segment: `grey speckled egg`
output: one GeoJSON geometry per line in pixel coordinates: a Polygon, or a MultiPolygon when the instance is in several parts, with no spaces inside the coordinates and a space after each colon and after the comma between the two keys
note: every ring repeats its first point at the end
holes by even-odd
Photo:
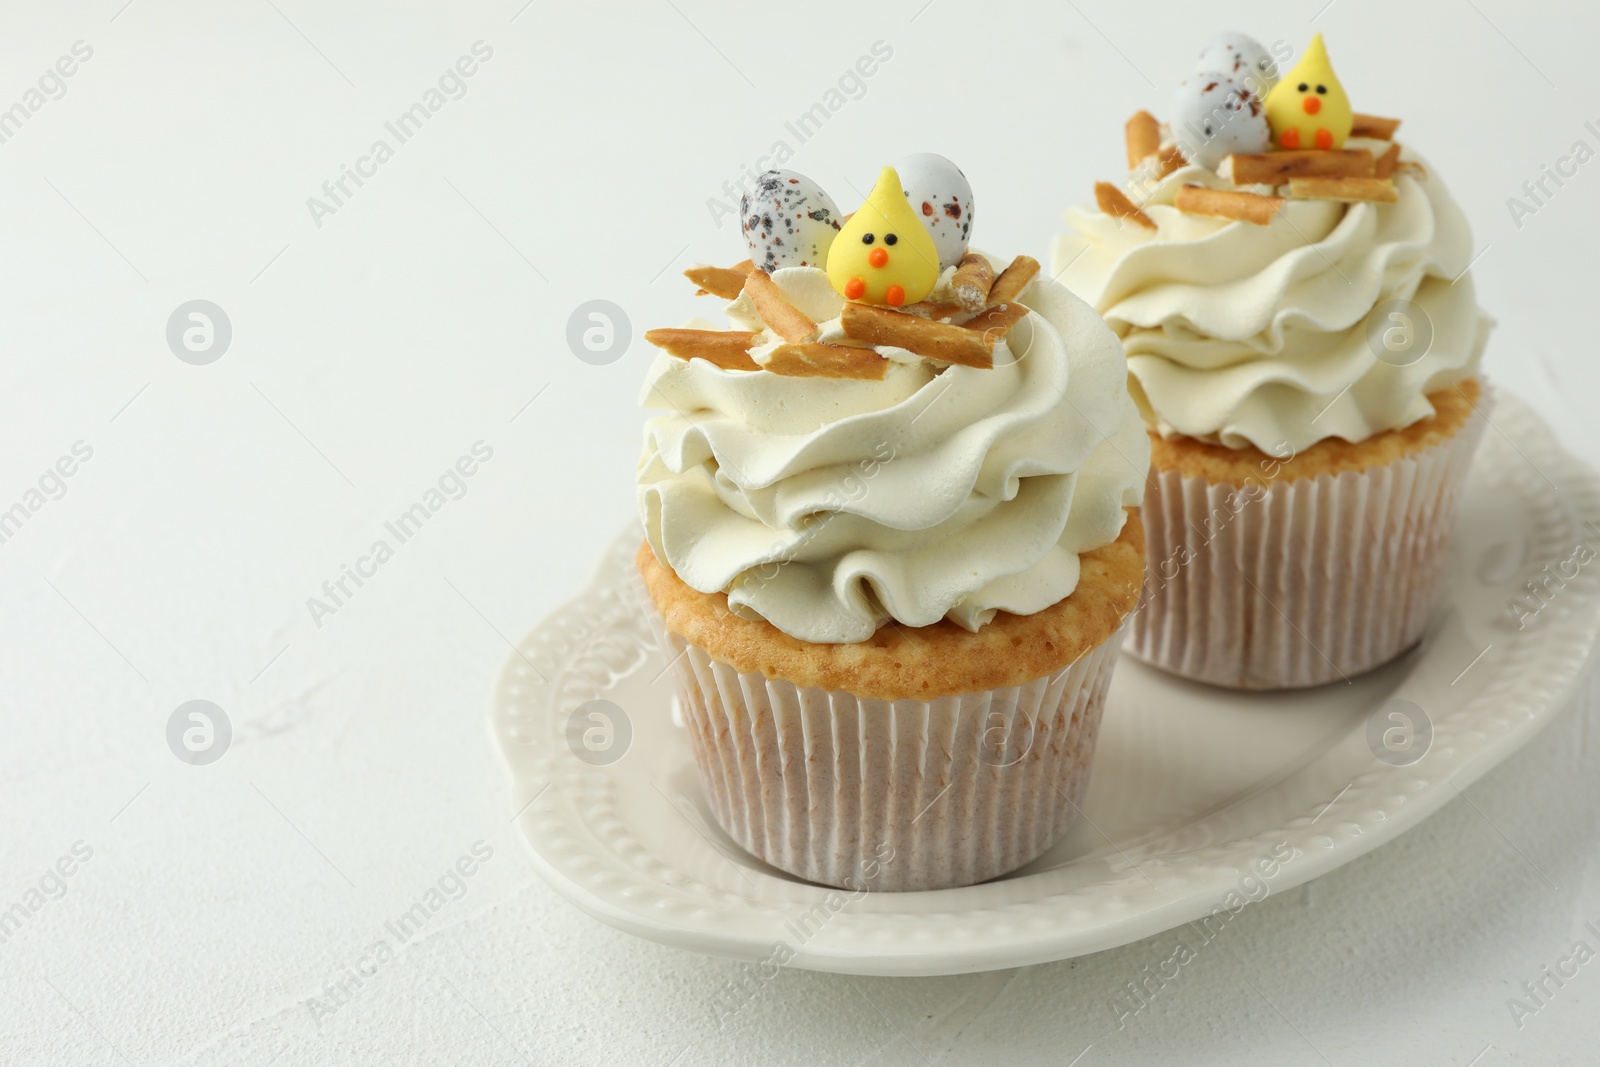
{"type": "Polygon", "coordinates": [[[933,153],[918,153],[906,157],[895,164],[905,194],[914,212],[932,238],[939,253],[941,270],[957,264],[968,248],[973,218],[973,195],[970,185],[961,170],[947,158],[933,153]]]}
{"type": "Polygon", "coordinates": [[[784,267],[808,266],[825,269],[828,251],[841,225],[839,212],[834,202],[814,181],[797,172],[775,169],[764,172],[758,177],[756,187],[741,198],[740,211],[741,228],[755,266],[768,273],[784,267]]]}
{"type": "Polygon", "coordinates": [[[1278,63],[1259,42],[1246,35],[1231,31],[1218,34],[1209,40],[1201,52],[1194,70],[1198,72],[1218,71],[1249,89],[1262,100],[1279,79],[1278,63]]]}
{"type": "Polygon", "coordinates": [[[1227,155],[1235,153],[1257,153],[1266,151],[1270,142],[1270,131],[1261,102],[1244,85],[1218,72],[1205,72],[1192,75],[1180,85],[1175,96],[1171,116],[1172,137],[1187,160],[1215,171],[1227,155]]]}

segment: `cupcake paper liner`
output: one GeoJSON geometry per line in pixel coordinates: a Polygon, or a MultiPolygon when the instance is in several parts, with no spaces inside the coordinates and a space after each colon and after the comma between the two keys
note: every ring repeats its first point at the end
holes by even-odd
{"type": "Polygon", "coordinates": [[[1086,789],[1106,692],[1127,624],[1068,667],[1023,685],[924,701],[861,698],[736,670],[666,630],[658,616],[652,621],[673,660],[679,703],[708,805],[723,830],[745,850],[774,867],[813,882],[859,890],[909,891],[947,888],[983,882],[1025,865],[1060,839],[1070,826],[1086,789]]]}
{"type": "Polygon", "coordinates": [[[1238,689],[1302,688],[1350,678],[1388,662],[1420,640],[1428,623],[1447,553],[1456,502],[1485,422],[1478,412],[1449,440],[1368,470],[1279,482],[1245,500],[1237,487],[1153,469],[1144,502],[1148,571],[1144,594],[1128,636],[1128,651],[1139,659],[1186,678],[1238,689]]]}

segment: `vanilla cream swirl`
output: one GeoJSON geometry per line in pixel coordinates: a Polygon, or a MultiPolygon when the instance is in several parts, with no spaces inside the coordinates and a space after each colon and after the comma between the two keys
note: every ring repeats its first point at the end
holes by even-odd
{"type": "MultiPolygon", "coordinates": [[[[1357,442],[1384,431],[1402,428],[1435,413],[1426,395],[1475,375],[1492,321],[1478,310],[1469,268],[1473,241],[1463,215],[1435,173],[1396,172],[1397,203],[1290,200],[1268,226],[1186,214],[1171,205],[1184,184],[1234,189],[1204,167],[1187,166],[1150,185],[1147,196],[1134,195],[1157,228],[1153,231],[1085,207],[1068,210],[1067,219],[1077,233],[1057,239],[1054,269],[1070,289],[1096,306],[1125,344],[1134,398],[1147,422],[1165,436],[1183,435],[1236,448],[1252,445],[1269,452],[1299,451],[1327,437],[1357,442]],[[1401,342],[1402,354],[1393,354],[1390,338],[1401,342]]],[[[1385,143],[1352,140],[1349,146],[1385,148],[1385,143]]]]}
{"type": "MultiPolygon", "coordinates": [[[[1130,506],[1140,503],[1149,454],[1148,440],[1128,394],[1122,350],[1099,316],[1059,285],[1040,278],[1019,299],[1031,310],[996,347],[994,369],[938,365],[898,349],[881,349],[892,361],[883,381],[850,381],[723,370],[707,362],[659,355],[648,374],[640,404],[663,413],[648,420],[638,475],[638,502],[647,538],[656,556],[690,586],[705,593],[726,592],[731,610],[809,642],[862,642],[887,622],[915,628],[946,618],[973,632],[1004,611],[1026,616],[1070,596],[1079,579],[1079,555],[1117,539],[1130,506]]],[[[837,338],[841,300],[816,268],[787,268],[772,276],[788,299],[822,326],[823,339],[837,338]]],[[[743,297],[727,306],[736,328],[762,329],[743,297]]],[[[773,339],[763,334],[753,352],[759,362],[773,339]]]]}

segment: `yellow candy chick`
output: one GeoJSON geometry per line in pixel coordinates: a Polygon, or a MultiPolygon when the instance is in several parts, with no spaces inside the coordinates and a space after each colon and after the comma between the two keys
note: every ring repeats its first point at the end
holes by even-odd
{"type": "Polygon", "coordinates": [[[1290,150],[1308,148],[1328,150],[1343,147],[1352,129],[1353,113],[1347,94],[1337,78],[1328,59],[1321,33],[1313,37],[1299,63],[1280,80],[1264,100],[1267,119],[1277,147],[1290,150]]]}
{"type": "Polygon", "coordinates": [[[829,249],[826,270],[831,286],[848,300],[894,307],[920,302],[928,296],[938,280],[940,258],[932,238],[912,211],[895,168],[885,166],[864,204],[843,226],[829,249]]]}

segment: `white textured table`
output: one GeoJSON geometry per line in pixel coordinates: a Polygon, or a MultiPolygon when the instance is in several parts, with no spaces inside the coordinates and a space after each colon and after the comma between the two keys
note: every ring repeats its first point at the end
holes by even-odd
{"type": "Polygon", "coordinates": [[[1070,962],[965,978],[883,981],[786,971],[729,1018],[719,1018],[740,967],[639,942],[580,915],[531,876],[485,736],[484,696],[508,642],[578,588],[594,554],[629,513],[645,330],[690,312],[683,265],[740,258],[719,187],[782,140],[825,187],[866,186],[880,164],[916,149],[950,154],[973,179],[984,246],[1043,255],[1062,207],[1120,168],[1122,119],[1138,106],[1160,109],[1204,37],[1227,25],[1298,46],[1318,28],[1362,107],[1400,117],[1477,226],[1479,292],[1500,319],[1488,369],[1547,416],[1577,453],[1600,461],[1600,374],[1589,350],[1600,166],[1562,164],[1578,140],[1600,149],[1592,10],[1480,0],[1430,16],[1343,0],[1322,6],[1049,4],[996,17],[950,1],[786,8],[784,16],[682,0],[630,4],[624,14],[519,0],[429,10],[367,2],[110,0],[7,10],[0,79],[0,514],[22,505],[0,541],[0,1062],[24,1064],[767,1063],[1593,1063],[1600,1040],[1600,962],[1548,981],[1579,937],[1600,950],[1600,758],[1594,684],[1542,737],[1413,834],[1332,875],[1248,909],[1119,1031],[1109,1000],[1173,953],[1164,937],[1070,962]],[[225,710],[232,742],[208,767],[180,763],[166,739],[175,708],[198,698],[225,710]],[[613,363],[592,366],[570,354],[568,317],[595,298],[621,307],[634,341],[613,363]],[[231,322],[230,342],[180,361],[166,339],[175,308],[210,300],[231,322]],[[878,41],[890,54],[860,83],[839,80],[878,41]],[[1507,1000],[1544,981],[1539,1010],[1514,1020],[1507,1000]],[[1546,164],[1569,175],[1528,199],[1546,164]],[[823,104],[802,142],[787,123],[823,104]]]}

